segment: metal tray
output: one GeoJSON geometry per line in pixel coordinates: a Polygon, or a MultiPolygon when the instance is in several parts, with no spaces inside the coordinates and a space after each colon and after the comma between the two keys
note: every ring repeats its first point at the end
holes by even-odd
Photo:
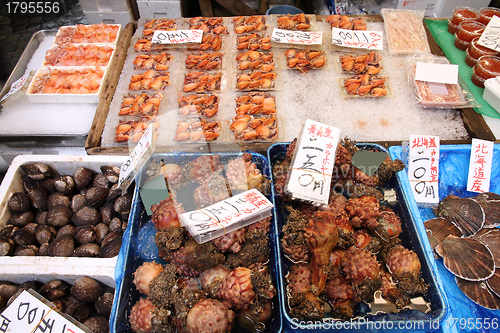
{"type": "MultiPolygon", "coordinates": [[[[278,246],[278,283],[283,315],[283,324],[286,330],[293,330],[297,332],[328,332],[333,329],[341,328],[353,332],[378,332],[382,329],[392,328],[399,332],[422,331],[432,331],[435,325],[443,320],[447,308],[444,297],[441,284],[436,275],[432,251],[428,245],[422,239],[414,219],[409,211],[410,207],[402,193],[400,184],[393,176],[388,186],[396,191],[398,202],[393,211],[401,218],[403,231],[401,235],[401,239],[404,246],[416,252],[422,264],[422,276],[426,282],[430,284],[427,300],[430,304],[430,313],[425,313],[411,309],[403,309],[396,313],[369,313],[362,317],[356,317],[350,320],[345,320],[326,318],[322,321],[301,321],[291,315],[287,304],[286,289],[286,276],[291,262],[283,256],[281,246],[280,235],[284,222],[284,218],[279,208],[282,203],[281,197],[275,194],[273,189],[273,196],[275,207],[276,238],[275,242],[278,246]]],[[[276,162],[284,159],[288,143],[276,143],[267,150],[271,169],[276,162]]],[[[377,144],[358,144],[359,149],[368,149],[388,153],[386,149],[377,144]]]]}

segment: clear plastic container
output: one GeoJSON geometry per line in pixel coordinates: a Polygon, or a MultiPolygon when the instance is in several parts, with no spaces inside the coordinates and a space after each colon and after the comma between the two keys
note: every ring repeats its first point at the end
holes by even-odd
{"type": "Polygon", "coordinates": [[[479,37],[480,37],[484,30],[486,26],[483,24],[478,22],[472,21],[473,22],[467,21],[460,23],[458,32],[457,32],[456,36],[460,39],[465,42],[469,42],[470,43],[474,38],[479,37]]]}
{"type": "Polygon", "coordinates": [[[479,42],[479,37],[477,37],[473,39],[469,48],[468,51],[469,56],[475,60],[479,59],[481,56],[488,55],[496,55],[499,53],[498,52],[488,48],[482,46],[477,44],[478,40],[479,42]]]}
{"type": "Polygon", "coordinates": [[[464,41],[459,38],[457,34],[458,34],[458,31],[455,35],[455,39],[454,43],[455,47],[463,51],[464,51],[469,47],[471,43],[469,42],[464,41]]]}
{"type": "Polygon", "coordinates": [[[496,56],[487,55],[479,58],[476,64],[473,68],[474,72],[472,76],[472,82],[476,85],[480,87],[484,87],[484,81],[488,79],[493,77],[500,76],[500,57],[496,56]]]}
{"type": "Polygon", "coordinates": [[[464,7],[460,6],[462,7],[456,7],[453,11],[453,15],[450,21],[452,23],[458,26],[461,22],[468,21],[473,21],[478,20],[480,16],[479,11],[473,8],[469,7],[464,7]]]}
{"type": "Polygon", "coordinates": [[[455,34],[458,30],[458,25],[455,25],[455,24],[450,21],[452,20],[448,20],[448,32],[452,34],[455,34]]]}
{"type": "Polygon", "coordinates": [[[484,7],[480,9],[480,16],[478,20],[478,22],[483,23],[481,24],[487,25],[490,21],[493,16],[497,16],[500,17],[500,11],[498,8],[492,7],[484,7]]]}

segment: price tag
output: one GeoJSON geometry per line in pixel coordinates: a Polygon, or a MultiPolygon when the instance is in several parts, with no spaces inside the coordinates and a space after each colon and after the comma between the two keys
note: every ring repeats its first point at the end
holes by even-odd
{"type": "Polygon", "coordinates": [[[120,171],[118,185],[124,192],[131,183],[133,179],[135,174],[140,170],[154,151],[154,141],[153,139],[154,125],[150,124],[137,144],[133,151],[122,165],[120,171]]]}
{"type": "Polygon", "coordinates": [[[90,329],[84,327],[83,325],[74,323],[67,318],[57,312],[55,306],[50,306],[41,301],[43,298],[32,290],[28,291],[24,291],[4,310],[0,316],[0,332],[8,333],[31,332],[36,332],[85,333],[91,333],[90,329]]]}
{"type": "Polygon", "coordinates": [[[318,45],[322,44],[323,34],[322,32],[293,31],[274,28],[272,33],[271,40],[278,43],[292,44],[307,45],[318,45]]]}
{"type": "Polygon", "coordinates": [[[340,130],[336,128],[308,119],[305,124],[300,141],[294,153],[293,164],[286,185],[286,191],[290,193],[292,197],[321,204],[327,204],[329,197],[331,181],[337,148],[340,138],[340,130]]]}
{"type": "Polygon", "coordinates": [[[500,51],[500,17],[496,16],[493,16],[480,37],[477,44],[496,51],[500,51]]]}
{"type": "Polygon", "coordinates": [[[422,81],[439,83],[448,84],[458,84],[458,74],[459,66],[454,64],[447,64],[429,63],[417,62],[415,72],[415,80],[422,81]]]}
{"type": "Polygon", "coordinates": [[[332,41],[333,45],[344,47],[370,49],[383,50],[383,33],[380,31],[354,30],[340,29],[341,28],[332,27],[332,41]]]}
{"type": "Polygon", "coordinates": [[[471,152],[468,176],[467,189],[469,191],[482,193],[489,191],[493,155],[494,143],[490,141],[488,141],[472,138],[471,152]]]}
{"type": "Polygon", "coordinates": [[[181,223],[200,244],[250,224],[270,216],[273,205],[262,193],[255,189],[251,189],[230,198],[226,199],[208,207],[202,209],[181,214],[179,217],[181,223]]]}
{"type": "Polygon", "coordinates": [[[410,139],[408,159],[408,176],[413,194],[417,203],[432,204],[437,204],[439,201],[438,184],[439,166],[439,148],[440,142],[438,136],[421,136],[411,135],[410,139]]]}
{"type": "Polygon", "coordinates": [[[183,30],[167,31],[155,30],[152,40],[152,43],[165,44],[172,44],[193,43],[201,43],[203,35],[203,30],[183,30]]]}

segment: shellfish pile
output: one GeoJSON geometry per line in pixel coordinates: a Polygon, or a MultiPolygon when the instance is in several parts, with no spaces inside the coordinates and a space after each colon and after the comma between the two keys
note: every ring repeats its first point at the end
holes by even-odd
{"type": "Polygon", "coordinates": [[[184,164],[151,164],[146,171],[149,175],[164,174],[171,197],[151,207],[153,212],[151,219],[156,230],[155,241],[160,258],[169,264],[146,262],[139,264],[133,275],[134,288],[142,295],[130,310],[129,323],[133,332],[229,332],[244,327],[250,331],[262,331],[268,326],[273,312],[273,300],[276,294],[268,266],[270,252],[269,239],[271,219],[267,218],[246,227],[234,231],[206,243],[198,244],[180,225],[178,214],[184,212],[185,203],[195,201],[199,208],[227,196],[232,192],[261,187],[269,183],[256,166],[250,154],[246,153],[239,157],[229,158],[225,167],[219,155],[204,155],[184,164]],[[192,196],[190,200],[181,192],[193,182],[199,187],[189,192],[192,196]]]}
{"type": "Polygon", "coordinates": [[[126,228],[131,205],[132,197],[130,193],[123,195],[117,185],[120,168],[111,166],[101,166],[101,174],[84,167],[77,168],[72,175],[59,174],[54,168],[42,163],[31,163],[20,166],[23,172],[22,181],[23,191],[13,193],[8,199],[7,206],[11,214],[7,222],[0,231],[0,256],[46,256],[69,257],[93,257],[108,258],[116,256],[120,249],[123,233],[126,228]]]}
{"type": "Polygon", "coordinates": [[[404,246],[401,240],[402,229],[400,217],[384,201],[384,195],[378,186],[391,178],[393,174],[405,168],[400,160],[391,161],[388,156],[373,176],[369,176],[351,164],[351,158],[358,147],[347,139],[339,147],[336,157],[329,203],[326,207],[319,207],[303,202],[294,201],[283,191],[295,146],[295,139],[288,147],[284,159],[275,161],[273,165],[275,192],[280,195],[283,202],[280,212],[285,220],[280,237],[282,250],[287,260],[288,273],[286,277],[286,299],[291,316],[300,320],[320,320],[326,317],[347,319],[362,314],[358,312],[359,305],[373,302],[375,292],[394,305],[396,311],[410,305],[412,298],[419,296],[427,297],[429,285],[422,276],[420,261],[416,252],[404,246]]]}
{"type": "Polygon", "coordinates": [[[500,195],[490,192],[485,192],[471,198],[461,198],[451,195],[441,200],[436,211],[437,217],[429,220],[424,223],[430,243],[437,256],[442,257],[444,266],[455,275],[458,286],[468,298],[477,304],[490,309],[500,309],[500,228],[500,195]]]}

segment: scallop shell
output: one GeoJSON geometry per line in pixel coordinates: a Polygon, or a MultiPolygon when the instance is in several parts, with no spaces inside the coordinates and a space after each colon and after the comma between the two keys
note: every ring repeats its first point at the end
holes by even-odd
{"type": "Polygon", "coordinates": [[[488,248],[483,244],[475,239],[467,238],[461,238],[453,236],[449,236],[435,249],[439,251],[443,258],[443,262],[446,268],[455,275],[465,280],[476,281],[484,280],[492,276],[495,270],[495,265],[493,256],[488,248]]]}
{"type": "Polygon", "coordinates": [[[495,228],[491,229],[483,229],[471,238],[478,240],[485,245],[486,245],[491,252],[493,256],[495,263],[495,267],[500,267],[500,229],[495,228]]]}
{"type": "Polygon", "coordinates": [[[495,274],[487,280],[487,284],[491,291],[499,297],[500,297],[500,269],[497,268],[495,271],[495,274]]]}
{"type": "Polygon", "coordinates": [[[485,219],[482,207],[474,200],[467,198],[460,198],[452,196],[449,196],[440,201],[438,208],[438,215],[447,219],[460,229],[464,237],[469,237],[477,233],[483,227],[485,219]]]}
{"type": "Polygon", "coordinates": [[[424,223],[430,243],[433,249],[447,237],[451,234],[451,235],[459,237],[462,235],[461,231],[453,224],[446,219],[441,217],[437,217],[424,222],[424,223]]]}
{"type": "Polygon", "coordinates": [[[500,200],[500,195],[493,192],[486,192],[482,193],[477,195],[478,196],[471,198],[478,201],[484,200],[485,201],[496,200],[500,200]]]}
{"type": "Polygon", "coordinates": [[[484,228],[492,228],[500,226],[500,195],[490,192],[484,192],[471,199],[475,200],[482,207],[485,215],[485,219],[484,228]]]}
{"type": "Polygon", "coordinates": [[[461,279],[456,277],[458,287],[460,288],[465,295],[475,303],[480,305],[486,308],[493,309],[500,309],[500,298],[489,290],[485,281],[469,281],[461,279]]]}

